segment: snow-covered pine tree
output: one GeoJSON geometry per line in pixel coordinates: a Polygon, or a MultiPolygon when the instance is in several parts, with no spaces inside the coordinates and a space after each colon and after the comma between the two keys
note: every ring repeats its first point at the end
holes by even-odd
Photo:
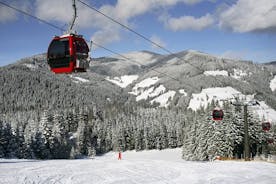
{"type": "Polygon", "coordinates": [[[6,138],[3,136],[5,135],[4,130],[5,132],[4,127],[2,120],[0,118],[0,158],[4,158],[5,156],[5,152],[4,148],[5,150],[6,138]]]}

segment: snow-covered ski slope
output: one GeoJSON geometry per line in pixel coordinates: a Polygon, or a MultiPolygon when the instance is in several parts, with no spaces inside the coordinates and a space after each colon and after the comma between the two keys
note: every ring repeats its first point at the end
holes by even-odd
{"type": "Polygon", "coordinates": [[[117,153],[109,153],[103,156],[92,159],[66,160],[49,160],[45,161],[35,160],[0,160],[0,184],[24,184],[28,183],[59,184],[137,184],[195,184],[232,184],[236,183],[251,184],[276,184],[276,164],[263,162],[257,162],[253,161],[249,162],[225,161],[203,162],[188,162],[181,159],[181,149],[157,151],[159,150],[138,152],[132,151],[122,153],[122,160],[117,160],[117,153]]]}

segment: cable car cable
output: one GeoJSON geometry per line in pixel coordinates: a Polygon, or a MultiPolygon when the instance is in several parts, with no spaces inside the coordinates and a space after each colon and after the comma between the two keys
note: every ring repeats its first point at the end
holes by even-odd
{"type": "Polygon", "coordinates": [[[100,14],[108,19],[109,19],[115,23],[118,24],[126,29],[131,32],[137,35],[147,41],[163,50],[170,54],[174,54],[174,53],[157,43],[151,40],[145,36],[136,31],[128,26],[127,26],[120,22],[116,20],[110,16],[102,12],[90,5],[80,0],[77,1],[91,9],[92,10],[100,14]]]}
{"type": "Polygon", "coordinates": [[[38,20],[38,21],[48,25],[52,27],[61,31],[66,31],[66,30],[55,25],[49,22],[35,16],[31,14],[17,8],[5,3],[0,1],[0,5],[1,4],[10,8],[16,11],[26,15],[35,19],[38,20]]]}
{"type": "MultiPolygon", "coordinates": [[[[158,44],[147,38],[141,34],[125,25],[108,16],[96,9],[80,0],[77,0],[81,3],[85,5],[106,17],[106,18],[110,19],[114,22],[124,27],[130,31],[141,37],[146,40],[162,49],[171,54],[176,55],[164,47],[158,44]]],[[[5,3],[0,1],[0,5],[1,4],[10,8],[21,13],[31,17],[35,19],[52,27],[61,31],[66,31],[66,30],[51,23],[35,16],[31,14],[19,9],[9,5],[5,3]]],[[[94,42],[92,42],[96,45],[114,54],[116,54],[128,60],[139,64],[143,66],[147,66],[138,62],[124,56],[123,55],[109,49],[94,42]]],[[[181,84],[183,84],[183,82],[168,74],[154,69],[149,69],[163,75],[164,75],[180,83],[181,84]]],[[[204,70],[203,70],[198,67],[193,65],[188,61],[178,57],[177,58],[192,66],[200,71],[204,72],[204,70]]],[[[222,84],[223,82],[219,79],[214,77],[214,76],[210,76],[221,82],[222,84]]],[[[187,85],[193,88],[193,86],[186,83],[186,85],[187,85]]],[[[253,90],[251,87],[249,88],[252,90],[253,90]]],[[[255,90],[258,92],[259,92],[257,89],[255,90]]]]}
{"type": "MultiPolygon", "coordinates": [[[[31,14],[19,9],[9,5],[5,3],[0,1],[0,5],[1,4],[10,8],[21,13],[26,15],[39,21],[46,24],[47,25],[52,27],[61,31],[66,31],[66,30],[51,23],[47,21],[37,17],[31,14]]],[[[128,60],[132,62],[140,65],[143,66],[147,67],[147,65],[145,65],[139,62],[129,58],[112,50],[105,47],[93,41],[93,44],[107,51],[120,56],[123,58],[128,60]]],[[[178,82],[181,84],[183,83],[183,82],[177,79],[166,73],[158,71],[159,70],[153,69],[148,69],[154,71],[178,82]]],[[[187,85],[191,87],[193,87],[192,85],[186,84],[187,85]]],[[[85,41],[89,42],[88,40],[85,41]]]]}
{"type": "MultiPolygon", "coordinates": [[[[167,49],[163,46],[151,40],[142,34],[138,32],[126,25],[122,23],[117,20],[116,20],[110,16],[104,13],[90,5],[86,3],[81,0],[77,0],[77,1],[94,11],[98,13],[115,23],[121,26],[131,32],[135,34],[143,39],[160,48],[168,53],[173,55],[180,60],[183,61],[191,66],[204,73],[205,71],[201,69],[201,68],[190,63],[189,61],[182,58],[181,58],[174,53],[167,49]]],[[[218,81],[222,84],[224,84],[224,82],[218,78],[215,78],[217,77],[211,75],[210,77],[218,81]]],[[[259,93],[263,93],[257,89],[254,90],[250,85],[249,87],[250,89],[254,91],[256,90],[259,93]]],[[[228,5],[228,6],[232,6],[233,5],[226,1],[222,3],[224,3],[228,5]]]]}

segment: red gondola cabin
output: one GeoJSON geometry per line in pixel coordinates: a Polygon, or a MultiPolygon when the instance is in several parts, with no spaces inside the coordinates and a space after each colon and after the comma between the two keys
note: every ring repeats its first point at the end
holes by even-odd
{"type": "Polygon", "coordinates": [[[214,109],[212,115],[214,121],[221,121],[222,120],[224,115],[223,110],[219,109],[214,109]]]}
{"type": "Polygon", "coordinates": [[[269,131],[271,127],[271,126],[270,122],[263,122],[262,125],[262,129],[265,131],[269,131]]]}
{"type": "Polygon", "coordinates": [[[89,66],[89,49],[87,44],[81,35],[69,34],[66,35],[54,37],[52,41],[49,46],[47,56],[47,61],[51,69],[54,73],[69,73],[81,71],[86,71],[86,70],[89,66]]]}
{"type": "Polygon", "coordinates": [[[268,138],[267,141],[268,144],[273,144],[274,143],[274,139],[272,138],[268,138]]]}

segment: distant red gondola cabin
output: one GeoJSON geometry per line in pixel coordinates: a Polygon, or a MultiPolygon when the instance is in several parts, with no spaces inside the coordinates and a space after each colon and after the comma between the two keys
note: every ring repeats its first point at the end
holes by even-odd
{"type": "Polygon", "coordinates": [[[86,71],[86,70],[89,66],[89,49],[87,44],[81,35],[69,34],[65,35],[59,36],[54,37],[50,44],[48,48],[47,59],[47,61],[51,69],[54,73],[68,73],[77,72],[82,71],[80,72],[86,71]]]}
{"type": "Polygon", "coordinates": [[[274,139],[273,138],[269,138],[267,141],[268,144],[273,144],[274,143],[274,139]]]}
{"type": "Polygon", "coordinates": [[[224,114],[222,109],[214,109],[212,115],[214,121],[219,121],[223,120],[223,118],[224,114]]]}
{"type": "Polygon", "coordinates": [[[269,131],[271,127],[271,126],[270,122],[263,122],[262,125],[262,129],[265,131],[269,131]]]}

